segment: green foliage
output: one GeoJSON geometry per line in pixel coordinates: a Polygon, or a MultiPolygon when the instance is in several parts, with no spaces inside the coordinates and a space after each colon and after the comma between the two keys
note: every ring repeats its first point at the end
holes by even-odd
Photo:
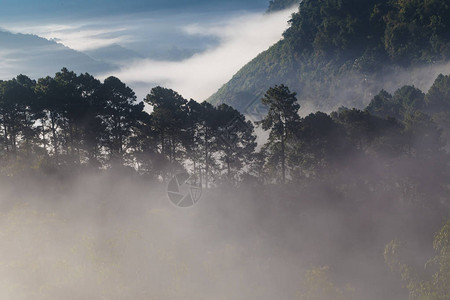
{"type": "Polygon", "coordinates": [[[427,109],[429,112],[436,113],[445,110],[450,110],[450,75],[445,76],[440,74],[436,79],[431,87],[428,92],[425,99],[426,101],[427,109]]]}
{"type": "Polygon", "coordinates": [[[399,116],[397,117],[403,118],[407,115],[415,112],[419,110],[424,110],[425,106],[425,96],[423,92],[413,86],[403,86],[394,93],[393,98],[393,102],[398,104],[399,110],[399,116]]]}
{"type": "Polygon", "coordinates": [[[330,278],[330,271],[328,266],[322,266],[324,267],[313,268],[307,271],[307,276],[302,285],[302,292],[300,292],[297,299],[302,300],[320,300],[324,299],[331,300],[350,300],[353,289],[349,286],[342,288],[337,286],[330,278]]]}
{"type": "Polygon", "coordinates": [[[404,86],[396,91],[393,96],[383,90],[374,98],[365,110],[341,108],[329,115],[319,112],[302,118],[297,114],[298,104],[293,108],[289,103],[295,103],[295,93],[291,93],[286,86],[276,86],[269,90],[262,102],[269,106],[267,115],[260,123],[264,130],[270,130],[269,140],[263,147],[258,155],[262,158],[253,173],[258,174],[267,182],[280,181],[284,169],[287,182],[302,182],[315,179],[330,180],[346,173],[346,165],[354,165],[355,161],[369,166],[374,163],[380,171],[379,178],[369,172],[349,171],[359,175],[354,180],[361,181],[363,185],[376,186],[380,184],[386,188],[399,193],[401,198],[409,202],[431,207],[437,207],[446,202],[445,195],[448,191],[447,185],[449,156],[445,151],[445,142],[442,134],[443,130],[434,120],[447,125],[446,112],[432,115],[428,114],[424,93],[413,86],[404,86]],[[282,112],[289,112],[291,122],[286,123],[282,117],[282,112]],[[431,194],[435,195],[435,199],[426,199],[431,194]]]}
{"type": "Polygon", "coordinates": [[[100,93],[105,102],[105,105],[102,120],[106,128],[104,144],[106,147],[109,155],[108,160],[112,163],[116,163],[123,164],[123,159],[125,158],[130,140],[129,139],[133,134],[140,116],[143,111],[144,106],[142,102],[136,104],[136,96],[132,90],[117,78],[113,77],[108,77],[104,82],[100,93]]]}
{"type": "Polygon", "coordinates": [[[441,138],[441,131],[436,125],[431,118],[431,117],[424,113],[419,111],[416,111],[406,117],[404,121],[405,127],[405,132],[410,139],[410,143],[412,154],[418,156],[434,157],[437,153],[444,146],[443,142],[441,138]]]}
{"type": "Polygon", "coordinates": [[[263,130],[270,130],[269,136],[269,140],[266,145],[266,149],[270,149],[271,157],[269,160],[273,161],[278,160],[281,167],[281,179],[284,184],[286,177],[286,157],[288,152],[287,145],[292,139],[295,133],[295,129],[300,119],[298,112],[300,106],[297,102],[296,93],[291,93],[288,87],[282,85],[278,86],[276,85],[268,90],[261,101],[268,108],[268,112],[265,118],[256,124],[260,124],[263,130]]]}
{"type": "Polygon", "coordinates": [[[400,273],[402,280],[406,283],[406,287],[409,292],[409,298],[413,300],[440,300],[449,299],[450,295],[450,221],[447,221],[435,236],[433,243],[433,247],[437,255],[426,263],[426,269],[433,268],[434,272],[431,276],[424,275],[426,272],[415,270],[404,262],[404,247],[401,242],[396,240],[391,242],[386,246],[384,254],[385,260],[389,267],[394,271],[400,273]]]}
{"type": "MultiPolygon", "coordinates": [[[[401,189],[404,198],[420,202],[434,188],[433,194],[438,195],[429,205],[437,206],[447,190],[448,157],[444,149],[449,126],[445,100],[448,82],[445,76],[439,76],[427,95],[413,86],[405,86],[394,92],[393,96],[382,90],[364,110],[342,108],[330,114],[318,112],[302,118],[298,113],[300,106],[297,102],[296,94],[283,84],[268,89],[259,104],[268,112],[265,118],[256,123],[269,133],[268,141],[257,154],[254,124],[235,108],[225,104],[214,106],[207,102],[188,101],[171,89],[154,87],[144,100],[153,109],[150,114],[144,111],[144,102],[138,102],[133,91],[116,77],[110,77],[101,82],[88,74],[79,75],[64,69],[53,77],[41,78],[36,82],[22,75],[12,80],[0,82],[0,155],[4,158],[0,169],[6,174],[15,174],[14,170],[30,169],[45,172],[82,167],[101,169],[116,167],[130,167],[155,179],[166,180],[177,172],[187,169],[193,170],[198,180],[207,186],[225,183],[235,185],[244,180],[260,183],[281,182],[297,182],[314,179],[326,180],[342,173],[343,165],[355,158],[362,161],[381,160],[380,167],[393,176],[388,184],[393,189],[401,189]],[[405,173],[395,166],[407,163],[410,169],[405,173]],[[416,176],[418,172],[432,179],[433,183],[416,176]],[[436,112],[441,105],[444,110],[436,112]]],[[[374,178],[366,178],[368,183],[374,178]]]]}
{"type": "MultiPolygon", "coordinates": [[[[226,84],[207,100],[213,103],[228,103],[242,111],[253,103],[252,108],[256,106],[254,99],[262,97],[270,86],[285,83],[298,93],[299,102],[312,102],[316,108],[328,110],[335,108],[337,99],[344,105],[360,106],[368,101],[381,89],[386,89],[390,83],[379,79],[387,76],[394,83],[403,84],[401,77],[396,78],[394,74],[413,66],[419,66],[447,61],[450,57],[450,21],[450,2],[438,0],[421,1],[417,0],[371,0],[367,1],[347,0],[334,1],[326,0],[305,0],[300,3],[299,11],[295,13],[290,21],[290,27],[284,32],[284,38],[245,66],[226,84]]],[[[416,76],[411,72],[411,77],[416,76]]]]}
{"type": "Polygon", "coordinates": [[[334,168],[333,164],[339,161],[351,150],[351,146],[348,141],[344,127],[340,124],[336,122],[328,115],[321,112],[309,115],[300,121],[296,129],[296,139],[288,159],[290,164],[299,167],[294,167],[293,175],[299,177],[305,175],[309,177],[321,177],[324,171],[331,172],[334,168]]]}
{"type": "Polygon", "coordinates": [[[180,153],[180,148],[184,133],[181,129],[185,127],[186,119],[185,117],[187,100],[173,90],[160,87],[154,87],[144,100],[145,102],[153,107],[152,118],[152,125],[154,130],[159,136],[161,148],[161,154],[169,159],[172,169],[180,169],[178,162],[182,160],[182,153],[180,153]]]}
{"type": "Polygon", "coordinates": [[[0,82],[0,141],[1,171],[9,175],[28,170],[53,173],[59,170],[83,167],[98,169],[131,167],[140,173],[156,179],[168,180],[175,173],[193,167],[194,172],[206,186],[213,181],[217,183],[225,181],[234,184],[241,180],[254,158],[256,143],[253,124],[231,106],[223,105],[216,107],[206,102],[198,103],[193,100],[188,101],[171,89],[156,87],[152,89],[143,102],[138,102],[132,89],[115,77],[108,77],[102,82],[87,74],[78,75],[64,68],[53,77],[41,78],[36,82],[23,75],[11,80],[0,82]],[[153,108],[149,115],[144,109],[144,102],[153,108]]]}
{"type": "Polygon", "coordinates": [[[450,38],[446,32],[450,25],[448,18],[450,11],[449,2],[436,0],[424,1],[415,0],[407,1],[400,0],[384,1],[380,0],[360,1],[348,0],[336,1],[321,0],[317,1],[307,0],[301,3],[299,12],[291,19],[291,26],[284,35],[294,48],[301,50],[312,50],[316,56],[331,54],[345,58],[345,52],[351,51],[350,57],[354,58],[362,56],[369,51],[378,49],[383,52],[391,62],[409,64],[413,62],[424,62],[435,60],[448,59],[448,52],[442,49],[448,47],[450,38]]]}
{"type": "Polygon", "coordinates": [[[234,182],[238,180],[239,173],[247,163],[253,161],[256,144],[256,137],[254,131],[254,124],[250,121],[246,121],[244,116],[237,110],[225,104],[220,104],[217,109],[219,120],[218,134],[221,141],[218,145],[218,149],[219,159],[224,167],[226,167],[228,181],[234,182]]]}
{"type": "Polygon", "coordinates": [[[447,141],[447,150],[450,149],[450,90],[450,76],[445,76],[440,74],[434,82],[425,97],[426,105],[425,111],[430,114],[433,120],[436,124],[442,131],[442,135],[445,141],[447,141]]]}
{"type": "Polygon", "coordinates": [[[396,118],[400,118],[400,112],[399,103],[394,101],[391,94],[382,89],[379,94],[374,97],[369,104],[366,109],[370,114],[383,118],[387,118],[389,117],[396,118]]]}
{"type": "Polygon", "coordinates": [[[13,80],[0,82],[0,117],[2,122],[4,135],[1,140],[5,146],[3,154],[7,156],[13,155],[17,159],[18,149],[22,147],[26,149],[27,156],[29,156],[31,149],[31,143],[36,132],[32,125],[35,118],[35,95],[33,90],[36,83],[24,75],[19,75],[13,80]]]}

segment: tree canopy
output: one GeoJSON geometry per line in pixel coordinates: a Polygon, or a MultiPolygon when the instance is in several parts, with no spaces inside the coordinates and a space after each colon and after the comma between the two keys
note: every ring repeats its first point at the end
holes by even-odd
{"type": "Polygon", "coordinates": [[[261,98],[267,89],[275,85],[285,84],[295,91],[300,104],[307,102],[320,110],[332,110],[339,105],[356,106],[362,109],[380,89],[393,89],[406,84],[416,83],[429,84],[420,69],[425,66],[432,68],[450,60],[450,24],[448,20],[450,13],[450,2],[446,0],[415,1],[393,0],[342,0],[338,1],[322,0],[305,0],[300,3],[298,12],[291,17],[289,28],[284,32],[283,39],[256,57],[239,71],[232,79],[208,99],[212,104],[227,103],[240,110],[257,107],[258,103],[255,99],[261,98]]]}
{"type": "Polygon", "coordinates": [[[300,118],[296,94],[284,85],[275,85],[267,91],[261,102],[268,114],[255,124],[234,108],[225,104],[214,106],[209,103],[185,99],[175,91],[161,87],[153,88],[143,101],[138,101],[132,89],[115,77],[109,77],[102,82],[87,74],[78,74],[62,68],[53,78],[49,76],[35,81],[23,75],[0,83],[0,140],[3,174],[12,174],[26,170],[41,172],[78,168],[104,169],[125,167],[158,180],[168,180],[179,171],[190,170],[206,188],[226,183],[236,185],[251,179],[262,184],[300,182],[304,180],[331,178],[347,172],[355,161],[376,161],[391,177],[391,181],[381,178],[374,178],[372,174],[361,175],[356,179],[377,184],[381,180],[406,198],[424,202],[428,192],[438,196],[432,204],[439,206],[441,197],[445,194],[449,158],[447,154],[450,125],[447,116],[450,112],[447,104],[448,76],[439,75],[427,94],[413,86],[403,86],[392,94],[383,90],[378,93],[364,110],[343,108],[329,114],[318,112],[300,118]],[[267,143],[257,146],[254,125],[269,133],[267,143]],[[416,172],[433,179],[433,183],[414,173],[416,172]],[[146,112],[145,103],[151,107],[151,113],[146,112]],[[400,168],[402,164],[408,165],[408,169],[400,168]]]}

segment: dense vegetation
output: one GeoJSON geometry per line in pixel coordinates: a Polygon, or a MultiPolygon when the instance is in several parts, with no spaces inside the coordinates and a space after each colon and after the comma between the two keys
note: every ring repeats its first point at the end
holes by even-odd
{"type": "Polygon", "coordinates": [[[238,149],[252,154],[255,145],[251,122],[244,123],[246,129],[250,129],[250,135],[238,128],[232,132],[226,132],[226,125],[236,119],[244,120],[240,113],[225,104],[216,108],[205,102],[200,104],[192,100],[188,101],[172,90],[155,87],[144,100],[153,107],[151,115],[144,111],[144,102],[138,102],[133,91],[118,79],[114,77],[110,77],[101,82],[88,74],[79,75],[64,69],[53,77],[41,78],[36,82],[23,75],[11,80],[0,82],[0,101],[2,172],[8,174],[28,169],[42,171],[53,171],[57,169],[72,169],[76,166],[98,169],[126,166],[153,177],[163,179],[184,167],[183,163],[188,161],[193,164],[194,170],[204,169],[207,175],[205,181],[207,186],[209,176],[218,169],[226,169],[228,177],[239,168],[246,156],[235,158],[232,163],[230,158],[238,149]],[[227,133],[237,135],[238,139],[223,137],[228,143],[218,144],[218,139],[227,133]]]}
{"type": "Polygon", "coordinates": [[[435,235],[433,242],[433,247],[437,255],[431,259],[426,263],[425,267],[432,270],[432,275],[425,275],[427,272],[416,270],[405,262],[407,255],[405,255],[406,249],[400,240],[393,240],[386,246],[384,255],[386,261],[393,271],[399,272],[409,291],[411,299],[421,299],[444,300],[450,297],[450,237],[450,221],[447,221],[444,225],[435,235]]]}
{"type": "Polygon", "coordinates": [[[339,170],[350,160],[395,158],[393,163],[385,163],[396,174],[395,165],[404,160],[420,161],[433,169],[436,180],[445,180],[446,165],[445,140],[449,135],[450,91],[450,77],[440,75],[426,95],[414,86],[403,86],[392,95],[383,90],[375,96],[365,110],[341,108],[330,114],[319,112],[300,118],[296,95],[283,85],[271,87],[261,101],[268,111],[267,116],[255,124],[270,132],[269,141],[257,153],[254,124],[233,108],[225,104],[215,107],[206,102],[188,101],[173,90],[160,87],[153,88],[143,101],[138,102],[133,91],[117,78],[110,77],[101,82],[88,74],[79,75],[64,69],[53,77],[40,78],[37,82],[23,75],[11,80],[0,82],[0,104],[2,173],[17,172],[24,168],[38,171],[69,168],[76,166],[103,169],[124,166],[162,181],[180,170],[190,169],[204,179],[207,186],[212,180],[238,182],[251,177],[262,183],[285,181],[286,176],[291,181],[322,177],[339,170]],[[144,102],[151,106],[152,113],[145,112],[144,102]]]}
{"type": "MultiPolygon", "coordinates": [[[[133,91],[117,78],[109,77],[102,82],[87,74],[76,74],[64,68],[54,76],[33,80],[23,75],[0,83],[0,138],[2,182],[13,182],[20,177],[19,186],[28,178],[67,178],[81,174],[113,174],[106,179],[122,182],[124,173],[136,181],[132,186],[144,196],[140,181],[167,182],[175,173],[187,170],[192,172],[210,195],[210,203],[205,205],[199,225],[247,227],[250,221],[258,223],[256,233],[270,236],[263,249],[285,244],[285,227],[276,225],[280,219],[294,230],[301,230],[302,243],[294,243],[294,248],[308,247],[302,255],[314,266],[308,274],[299,299],[311,299],[319,295],[333,299],[351,299],[353,292],[340,282],[334,283],[336,274],[345,274],[350,265],[363,263],[367,257],[374,257],[374,267],[346,275],[344,279],[357,287],[356,296],[369,290],[375,294],[364,299],[377,299],[388,296],[397,285],[383,278],[382,248],[392,239],[428,241],[448,216],[449,204],[450,158],[447,151],[450,114],[450,76],[440,75],[426,94],[413,86],[404,86],[391,95],[382,89],[364,110],[343,107],[329,114],[317,112],[301,118],[296,96],[286,85],[277,85],[268,89],[261,101],[268,112],[262,120],[254,124],[233,108],[225,104],[217,106],[185,99],[173,90],[160,87],[153,88],[143,101],[138,101],[133,91]],[[270,134],[267,140],[259,149],[256,144],[255,125],[270,134]],[[361,278],[374,280],[387,290],[365,288],[361,278]],[[243,212],[263,216],[264,221],[241,216],[243,212]],[[329,239],[329,225],[334,222],[341,227],[331,230],[336,237],[329,239]],[[227,212],[223,220],[210,212],[217,209],[227,212]],[[321,218],[333,215],[322,223],[321,218]],[[363,257],[354,259],[355,252],[363,257]]],[[[442,267],[431,280],[417,283],[403,257],[396,252],[398,242],[392,242],[386,250],[388,263],[406,279],[412,299],[446,299],[441,297],[414,298],[419,288],[425,293],[436,291],[440,295],[448,290],[441,285],[448,281],[448,260],[445,253],[435,259],[442,267]]],[[[113,186],[95,193],[107,194],[107,199],[115,199],[130,189],[121,190],[113,186]]],[[[447,249],[448,236],[444,231],[435,244],[436,250],[447,249]]],[[[60,186],[62,197],[72,181],[68,180],[60,186]]],[[[426,246],[414,249],[420,253],[428,253],[426,246]]],[[[251,250],[244,248],[242,253],[246,258],[251,250]]],[[[418,271],[418,277],[427,273],[418,271]]]]}
{"type": "MultiPolygon", "coordinates": [[[[439,75],[427,91],[408,84],[398,88],[395,77],[382,77],[396,70],[447,61],[450,57],[450,1],[386,0],[303,0],[282,40],[250,63],[215,97],[219,105],[189,100],[171,89],[155,86],[141,102],[130,87],[114,76],[101,81],[88,74],[77,74],[64,68],[53,76],[33,80],[24,75],[0,82],[0,236],[4,242],[0,251],[1,296],[13,299],[215,299],[300,299],[305,300],[396,299],[439,300],[450,299],[450,75],[439,75]],[[167,183],[176,173],[189,171],[202,187],[202,203],[188,211],[166,207],[167,183]],[[318,111],[302,116],[302,106],[307,99],[324,108],[340,107],[329,113],[318,111]],[[242,112],[258,115],[260,121],[252,122],[242,112]],[[346,108],[342,103],[358,103],[358,108],[346,108]],[[390,80],[395,89],[380,89],[390,80]],[[261,144],[256,142],[265,132],[267,137],[261,144]]],[[[282,9],[296,1],[271,0],[269,12],[282,9]]]]}
{"type": "Polygon", "coordinates": [[[329,110],[333,109],[342,104],[363,106],[381,89],[393,89],[401,85],[415,81],[419,84],[423,76],[416,68],[423,66],[436,66],[450,58],[450,1],[382,0],[359,1],[349,0],[336,1],[322,0],[305,0],[300,3],[299,11],[292,16],[289,29],[284,33],[284,38],[241,69],[231,80],[209,99],[213,103],[229,103],[241,111],[247,110],[251,112],[258,104],[258,100],[271,85],[286,83],[298,94],[300,102],[311,102],[314,107],[329,110]],[[402,74],[414,67],[416,72],[408,71],[408,79],[404,80],[402,74]]]}

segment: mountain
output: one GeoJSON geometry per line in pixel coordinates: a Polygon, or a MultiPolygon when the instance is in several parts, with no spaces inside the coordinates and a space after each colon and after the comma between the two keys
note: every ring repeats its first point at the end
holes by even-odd
{"type": "Polygon", "coordinates": [[[99,61],[100,61],[115,65],[125,63],[134,60],[139,59],[143,59],[144,56],[134,51],[117,44],[113,44],[111,45],[91,50],[86,50],[82,52],[99,61]]]}
{"type": "Polygon", "coordinates": [[[189,58],[196,54],[200,53],[205,50],[200,47],[195,47],[191,48],[187,47],[181,47],[174,45],[169,46],[164,46],[147,51],[147,57],[154,60],[171,61],[181,61],[189,58]]]}
{"type": "Polygon", "coordinates": [[[267,13],[269,13],[274,12],[286,9],[291,7],[295,5],[300,3],[300,0],[271,0],[269,3],[269,8],[268,6],[267,13]]]}
{"type": "Polygon", "coordinates": [[[124,47],[118,44],[113,44],[108,46],[90,50],[88,50],[82,52],[98,61],[107,63],[112,65],[119,66],[125,65],[133,61],[148,58],[148,59],[170,61],[180,61],[192,57],[196,53],[198,53],[202,50],[196,49],[188,49],[175,46],[154,48],[146,51],[144,55],[133,50],[124,47]]]}
{"type": "Polygon", "coordinates": [[[95,74],[101,73],[112,69],[112,65],[102,62],[96,60],[83,53],[76,51],[54,41],[51,41],[34,35],[26,34],[16,34],[4,31],[0,31],[0,79],[8,79],[19,74],[24,74],[32,78],[36,78],[50,75],[55,73],[64,67],[79,73],[84,72],[95,74]]]}
{"type": "Polygon", "coordinates": [[[276,84],[285,84],[298,94],[298,98],[303,107],[329,111],[342,105],[362,107],[383,88],[392,91],[404,84],[414,84],[421,88],[427,89],[439,72],[450,73],[447,63],[450,57],[450,1],[432,0],[427,1],[413,0],[368,0],[364,1],[354,0],[331,1],[327,0],[305,0],[300,3],[298,12],[293,15],[288,28],[280,41],[248,63],[227,83],[207,100],[214,104],[227,103],[246,113],[253,114],[262,109],[259,100],[267,89],[276,84]]]}

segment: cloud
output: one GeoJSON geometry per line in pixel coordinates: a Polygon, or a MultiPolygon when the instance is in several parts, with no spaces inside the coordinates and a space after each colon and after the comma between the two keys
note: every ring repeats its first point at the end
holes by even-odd
{"type": "Polygon", "coordinates": [[[116,34],[121,31],[125,31],[125,29],[119,29],[109,30],[85,30],[74,32],[54,32],[50,34],[42,36],[48,39],[52,38],[56,38],[61,43],[73,49],[81,51],[95,49],[111,45],[116,43],[120,43],[129,38],[125,35],[113,36],[114,37],[109,36],[112,34],[116,34]]]}
{"type": "Polygon", "coordinates": [[[11,50],[1,50],[0,53],[0,78],[3,79],[10,78],[14,76],[12,72],[13,69],[14,71],[14,66],[20,63],[22,59],[12,57],[13,51],[11,50]]]}
{"type": "Polygon", "coordinates": [[[79,24],[65,25],[57,24],[35,25],[13,24],[14,25],[4,26],[10,31],[16,33],[23,33],[34,34],[47,39],[55,41],[75,50],[82,51],[95,49],[111,45],[117,43],[122,43],[129,39],[127,32],[129,28],[122,26],[115,26],[112,24],[88,24],[79,24]]]}
{"type": "MultiPolygon", "coordinates": [[[[238,12],[200,14],[188,13],[135,14],[82,20],[72,23],[36,23],[32,21],[12,23],[3,23],[2,27],[14,33],[29,33],[54,41],[79,51],[93,50],[114,44],[118,44],[141,54],[145,59],[135,61],[130,64],[127,59],[125,66],[117,62],[121,67],[106,74],[92,74],[104,78],[113,74],[134,88],[139,98],[144,97],[154,85],[162,85],[176,90],[187,98],[193,98],[200,101],[206,99],[226,82],[243,66],[261,52],[267,49],[280,39],[289,19],[295,8],[266,16],[263,12],[238,12]],[[182,59],[187,55],[175,55],[170,53],[170,49],[179,49],[179,53],[189,53],[188,59],[182,59]]],[[[5,76],[30,70],[29,65],[26,69],[20,62],[3,61],[5,76]]],[[[41,72],[31,72],[31,75],[46,76],[41,72]]],[[[66,65],[74,65],[69,60],[66,65]]],[[[32,58],[36,55],[26,54],[32,58]]]]}
{"type": "Polygon", "coordinates": [[[150,86],[144,88],[145,84],[155,84],[162,85],[177,91],[187,98],[193,98],[199,101],[205,99],[217,90],[223,84],[227,81],[243,66],[261,52],[267,49],[281,38],[283,32],[288,26],[287,22],[295,9],[291,9],[268,15],[259,13],[249,13],[231,17],[231,18],[213,23],[209,22],[193,24],[183,26],[182,30],[186,34],[196,36],[211,36],[220,40],[217,45],[180,62],[148,60],[150,59],[139,60],[117,71],[105,74],[101,77],[112,75],[117,77],[134,87],[139,97],[147,93],[150,86]]]}

